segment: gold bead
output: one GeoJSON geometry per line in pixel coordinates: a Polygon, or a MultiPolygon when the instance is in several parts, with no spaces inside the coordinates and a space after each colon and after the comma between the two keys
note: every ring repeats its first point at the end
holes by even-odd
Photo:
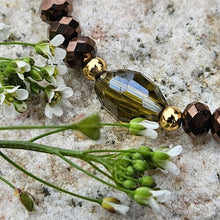
{"type": "Polygon", "coordinates": [[[107,68],[106,64],[104,60],[98,57],[94,57],[96,58],[91,59],[83,69],[83,72],[87,79],[94,81],[101,73],[107,70],[107,68]]]}
{"type": "Polygon", "coordinates": [[[181,111],[177,108],[173,106],[169,106],[165,108],[161,114],[159,123],[162,128],[168,131],[172,131],[176,130],[180,127],[182,119],[182,115],[181,111]]]}

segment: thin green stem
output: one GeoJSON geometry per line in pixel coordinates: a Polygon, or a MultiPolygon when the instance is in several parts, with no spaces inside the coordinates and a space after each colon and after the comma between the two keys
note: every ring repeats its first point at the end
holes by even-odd
{"type": "MultiPolygon", "coordinates": [[[[7,180],[1,176],[0,175],[0,179],[8,185],[13,189],[16,189],[16,187],[11,183],[7,180]]],[[[0,150],[0,152],[1,152],[1,151],[0,150]]]]}
{"type": "Polygon", "coordinates": [[[113,180],[113,178],[105,172],[103,171],[98,167],[96,165],[89,161],[88,164],[94,168],[96,170],[110,179],[113,180]]]}
{"type": "Polygon", "coordinates": [[[111,152],[126,153],[133,153],[137,152],[137,149],[133,149],[123,150],[111,150],[107,149],[109,150],[99,149],[101,150],[98,149],[96,150],[91,150],[83,151],[84,154],[93,153],[102,153],[106,152],[107,153],[111,152]]]}
{"type": "Polygon", "coordinates": [[[19,45],[28,46],[35,47],[36,44],[29,43],[23,42],[0,42],[0,45],[19,45]]]}
{"type": "Polygon", "coordinates": [[[76,127],[76,124],[72,124],[68,125],[47,125],[31,126],[10,126],[0,127],[0,130],[12,130],[27,129],[58,129],[60,128],[73,129],[73,130],[76,129],[77,125],[76,127]]]}
{"type": "Polygon", "coordinates": [[[116,126],[129,128],[129,123],[100,123],[101,126],[116,126]]]}
{"type": "Polygon", "coordinates": [[[98,200],[91,198],[80,195],[66,190],[52,184],[44,180],[43,180],[29,172],[21,167],[13,161],[0,151],[0,156],[2,157],[8,162],[22,172],[34,179],[46,185],[59,191],[70,195],[82,199],[93,202],[100,204],[102,200],[98,200]]]}
{"type": "Polygon", "coordinates": [[[66,128],[61,128],[48,132],[44,133],[29,140],[31,142],[33,142],[39,139],[50,135],[56,133],[63,131],[68,129],[68,127],[66,128]]]}
{"type": "Polygon", "coordinates": [[[0,57],[0,60],[10,61],[14,59],[4,57],[0,57]]]}

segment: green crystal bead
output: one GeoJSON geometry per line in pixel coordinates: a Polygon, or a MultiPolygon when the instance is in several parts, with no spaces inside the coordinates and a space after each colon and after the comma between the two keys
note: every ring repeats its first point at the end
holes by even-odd
{"type": "Polygon", "coordinates": [[[141,117],[153,121],[159,121],[159,115],[162,110],[168,105],[159,88],[159,87],[154,84],[146,77],[141,74],[141,73],[129,70],[117,70],[115,71],[102,73],[95,83],[94,89],[103,107],[115,118],[119,121],[124,122],[129,122],[132,118],[141,117]]]}

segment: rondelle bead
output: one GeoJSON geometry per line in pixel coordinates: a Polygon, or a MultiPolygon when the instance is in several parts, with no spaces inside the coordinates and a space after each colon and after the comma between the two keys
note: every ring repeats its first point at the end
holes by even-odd
{"type": "Polygon", "coordinates": [[[55,21],[59,21],[63,16],[67,16],[71,15],[73,9],[72,2],[71,0],[43,0],[40,6],[40,10],[41,18],[44,22],[49,23],[49,24],[55,21]]]}
{"type": "Polygon", "coordinates": [[[182,120],[183,120],[182,125],[184,130],[190,137],[194,138],[206,135],[208,132],[210,128],[211,124],[211,113],[207,105],[204,104],[199,102],[193,102],[189,104],[188,104],[186,108],[183,113],[182,120]]]}
{"type": "Polygon", "coordinates": [[[71,40],[68,45],[66,49],[67,53],[65,60],[65,63],[71,67],[74,68],[83,68],[91,58],[93,58],[96,56],[97,50],[95,42],[91,38],[84,36],[80,36],[71,40]]]}
{"type": "Polygon", "coordinates": [[[83,69],[83,72],[87,79],[94,81],[97,77],[99,77],[101,73],[107,70],[107,66],[104,60],[98,57],[94,57],[96,58],[91,59],[86,65],[83,69]]]}
{"type": "Polygon", "coordinates": [[[160,90],[159,87],[152,83],[149,79],[138,72],[124,69],[110,72],[105,72],[100,75],[96,80],[94,88],[97,95],[103,107],[114,117],[119,121],[123,122],[127,122],[134,118],[138,117],[142,117],[149,120],[154,121],[159,121],[159,116],[161,112],[167,105],[167,103],[160,90]]]}
{"type": "Polygon", "coordinates": [[[219,108],[216,110],[215,111],[212,116],[211,130],[212,134],[216,141],[220,143],[220,108],[219,108]]]}
{"type": "Polygon", "coordinates": [[[173,106],[167,106],[162,112],[160,116],[160,121],[159,121],[161,128],[162,128],[168,131],[174,131],[178,129],[180,127],[182,119],[182,115],[181,111],[177,108],[173,106]]]}
{"type": "Polygon", "coordinates": [[[50,40],[56,36],[56,35],[61,34],[64,36],[65,40],[63,44],[66,47],[71,39],[72,39],[80,35],[81,31],[78,20],[72,17],[68,16],[64,16],[58,21],[56,21],[51,24],[48,29],[49,37],[50,40]]]}

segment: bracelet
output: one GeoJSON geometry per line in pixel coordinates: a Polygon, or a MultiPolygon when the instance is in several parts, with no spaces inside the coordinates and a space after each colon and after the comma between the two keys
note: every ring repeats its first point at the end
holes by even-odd
{"type": "Polygon", "coordinates": [[[48,31],[50,39],[59,34],[63,35],[65,40],[62,46],[66,49],[67,54],[65,60],[65,62],[69,67],[82,70],[87,79],[95,81],[94,89],[103,107],[117,120],[121,122],[127,122],[134,118],[142,117],[148,120],[158,122],[162,129],[169,131],[176,131],[181,125],[185,131],[192,139],[206,135],[210,129],[215,140],[220,143],[220,108],[214,111],[212,116],[208,106],[200,102],[193,102],[187,105],[183,113],[176,107],[168,105],[162,93],[158,87],[146,77],[137,71],[125,70],[107,71],[106,63],[103,59],[96,57],[97,51],[95,42],[90,38],[85,36],[81,36],[81,31],[78,20],[70,16],[73,10],[72,2],[69,0],[43,0],[40,8],[42,20],[50,24],[48,31]]]}

